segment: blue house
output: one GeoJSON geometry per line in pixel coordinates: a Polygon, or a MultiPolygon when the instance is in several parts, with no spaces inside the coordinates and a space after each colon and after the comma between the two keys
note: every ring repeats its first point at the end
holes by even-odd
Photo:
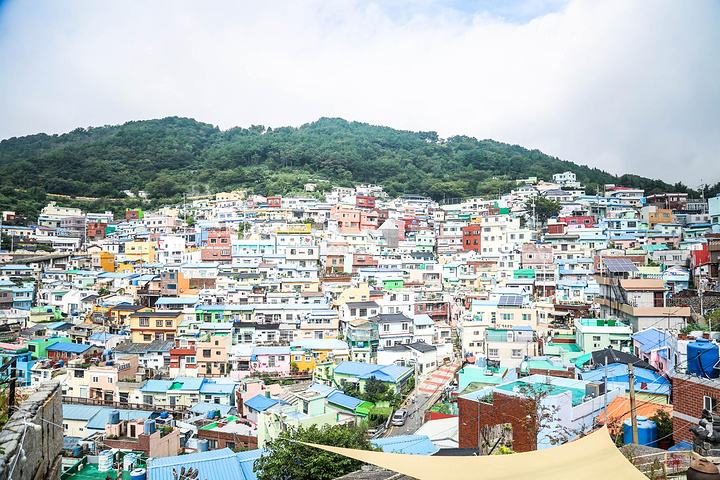
{"type": "MultiPolygon", "coordinates": [[[[670,382],[664,377],[659,375],[651,370],[634,366],[634,387],[637,398],[654,401],[660,403],[669,403],[669,399],[671,388],[670,382]]],[[[628,364],[614,363],[607,366],[607,379],[608,391],[621,386],[628,393],[630,386],[629,379],[628,364]]],[[[605,382],[605,369],[602,365],[596,369],[582,372],[581,375],[582,380],[598,383],[605,382]]]]}

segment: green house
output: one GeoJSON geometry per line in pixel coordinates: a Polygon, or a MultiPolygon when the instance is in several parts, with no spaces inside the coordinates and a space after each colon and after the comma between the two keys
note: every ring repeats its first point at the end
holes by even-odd
{"type": "Polygon", "coordinates": [[[38,359],[47,357],[46,351],[48,347],[60,342],[71,342],[70,338],[62,337],[52,337],[50,338],[37,339],[29,340],[26,344],[26,346],[31,353],[33,359],[38,359]]]}

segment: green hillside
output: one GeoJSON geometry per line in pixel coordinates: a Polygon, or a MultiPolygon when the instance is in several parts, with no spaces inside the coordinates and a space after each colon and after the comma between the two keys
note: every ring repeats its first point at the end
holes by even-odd
{"type": "Polygon", "coordinates": [[[260,194],[285,194],[302,191],[303,184],[312,179],[328,180],[326,186],[359,183],[380,183],[389,194],[418,193],[438,199],[493,194],[508,191],[513,180],[533,176],[549,181],[554,173],[570,170],[593,191],[595,184],[613,183],[644,188],[650,193],[668,190],[688,190],[682,184],[671,186],[661,181],[628,175],[617,177],[597,169],[579,165],[514,145],[462,136],[440,139],[435,132],[409,132],[333,118],[324,118],[298,128],[288,127],[273,129],[257,126],[220,131],[217,127],[186,118],[170,117],[165,119],[129,122],[123,125],[78,129],[63,135],[34,135],[0,141],[0,208],[19,210],[31,219],[47,193],[104,198],[95,206],[114,208],[128,201],[110,202],[110,198],[124,198],[123,190],[146,190],[157,200],[176,198],[183,192],[202,193],[241,188],[260,194]]]}

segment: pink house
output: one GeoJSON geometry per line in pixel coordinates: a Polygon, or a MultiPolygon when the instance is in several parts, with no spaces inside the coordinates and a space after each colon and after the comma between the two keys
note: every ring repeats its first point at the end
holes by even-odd
{"type": "Polygon", "coordinates": [[[290,346],[267,347],[258,346],[253,348],[251,363],[251,370],[253,374],[264,373],[276,374],[282,376],[290,374],[290,346]]]}
{"type": "Polygon", "coordinates": [[[238,409],[238,413],[245,418],[249,414],[248,407],[245,406],[245,402],[258,395],[262,395],[277,398],[282,394],[282,387],[278,384],[266,385],[262,380],[254,378],[248,378],[243,380],[236,391],[238,409]]]}
{"type": "Polygon", "coordinates": [[[104,362],[96,366],[89,366],[88,373],[89,398],[95,398],[110,401],[119,401],[119,387],[118,382],[127,378],[134,379],[138,369],[138,355],[129,355],[117,358],[115,361],[104,362]]]}

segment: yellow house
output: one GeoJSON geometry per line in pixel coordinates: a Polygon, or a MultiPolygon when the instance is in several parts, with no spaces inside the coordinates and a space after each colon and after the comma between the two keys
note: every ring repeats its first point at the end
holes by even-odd
{"type": "Polygon", "coordinates": [[[314,339],[291,343],[291,367],[293,371],[313,371],[318,364],[329,362],[333,362],[337,363],[349,359],[349,351],[347,343],[343,341],[335,339],[314,339]]]}
{"type": "Polygon", "coordinates": [[[281,280],[281,292],[293,292],[297,291],[304,292],[319,292],[319,283],[317,279],[306,279],[299,278],[295,279],[285,279],[281,280]]]}
{"type": "Polygon", "coordinates": [[[94,267],[99,266],[103,271],[112,273],[116,271],[115,264],[115,255],[111,253],[103,251],[92,252],[92,263],[94,267]]]}
{"type": "Polygon", "coordinates": [[[148,263],[154,263],[156,258],[156,252],[155,248],[156,244],[154,242],[132,241],[125,244],[125,256],[127,260],[139,260],[148,263]]]}
{"type": "Polygon", "coordinates": [[[345,289],[341,292],[337,299],[333,304],[338,307],[343,304],[347,302],[354,302],[369,301],[370,297],[370,289],[368,283],[364,282],[365,283],[359,283],[357,287],[353,287],[345,289]]]}
{"type": "Polygon", "coordinates": [[[178,326],[183,319],[183,313],[180,311],[155,311],[151,308],[144,308],[134,313],[129,316],[132,336],[132,341],[136,343],[149,343],[155,340],[172,340],[175,338],[178,326]]]}

